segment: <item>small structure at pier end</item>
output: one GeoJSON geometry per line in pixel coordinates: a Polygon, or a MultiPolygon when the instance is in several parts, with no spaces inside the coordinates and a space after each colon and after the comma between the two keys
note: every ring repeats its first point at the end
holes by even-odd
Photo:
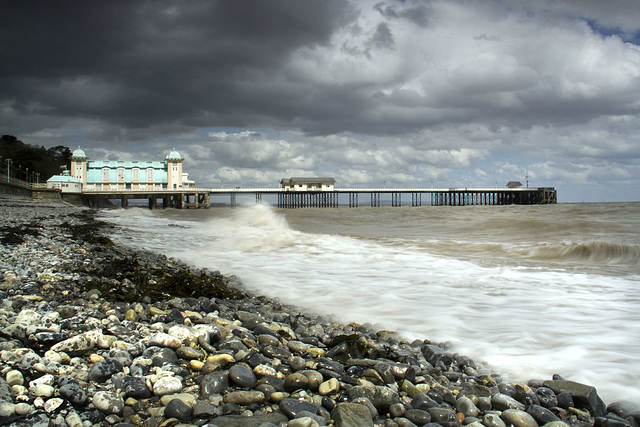
{"type": "Polygon", "coordinates": [[[335,184],[336,180],[334,178],[324,177],[293,177],[289,178],[284,178],[280,181],[281,187],[284,191],[306,191],[311,192],[334,191],[335,184]]]}

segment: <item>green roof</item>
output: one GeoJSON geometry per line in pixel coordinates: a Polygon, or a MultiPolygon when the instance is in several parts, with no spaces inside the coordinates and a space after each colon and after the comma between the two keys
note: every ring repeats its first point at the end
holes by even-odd
{"type": "Polygon", "coordinates": [[[78,147],[79,148],[75,150],[72,155],[72,158],[87,158],[87,157],[84,151],[78,147]]]}
{"type": "Polygon", "coordinates": [[[183,158],[175,148],[173,148],[171,152],[167,155],[166,159],[169,160],[184,160],[183,158]]]}
{"type": "Polygon", "coordinates": [[[63,175],[55,175],[53,176],[46,181],[49,182],[55,182],[72,183],[76,183],[80,184],[83,182],[79,179],[71,176],[63,175]]]}

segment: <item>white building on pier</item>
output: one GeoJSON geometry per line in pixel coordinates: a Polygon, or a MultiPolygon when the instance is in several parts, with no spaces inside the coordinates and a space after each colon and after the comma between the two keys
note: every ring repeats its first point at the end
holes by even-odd
{"type": "Polygon", "coordinates": [[[293,177],[289,178],[283,178],[280,182],[281,188],[287,191],[306,191],[311,192],[334,191],[335,183],[336,182],[334,178],[322,177],[293,177]]]}

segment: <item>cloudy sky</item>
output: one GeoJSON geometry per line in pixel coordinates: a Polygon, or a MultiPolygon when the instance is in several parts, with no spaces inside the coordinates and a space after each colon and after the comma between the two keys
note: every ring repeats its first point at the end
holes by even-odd
{"type": "Polygon", "coordinates": [[[0,5],[3,23],[0,27],[0,131],[31,144],[81,146],[90,158],[161,160],[174,145],[186,159],[184,167],[201,186],[276,186],[281,177],[309,175],[335,176],[338,186],[501,186],[511,179],[524,182],[527,171],[530,186],[556,186],[561,201],[640,200],[640,9],[636,0],[491,0],[217,1],[4,1],[0,5]]]}

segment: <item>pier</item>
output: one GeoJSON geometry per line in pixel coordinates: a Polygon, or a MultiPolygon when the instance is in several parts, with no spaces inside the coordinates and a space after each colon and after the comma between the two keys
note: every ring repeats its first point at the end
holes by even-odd
{"type": "Polygon", "coordinates": [[[210,208],[215,198],[223,197],[226,206],[237,207],[239,195],[255,195],[255,203],[262,203],[264,195],[273,195],[276,199],[275,205],[279,208],[333,208],[344,205],[353,208],[361,206],[380,207],[382,194],[391,199],[391,207],[410,206],[458,206],[481,205],[524,205],[557,204],[557,191],[552,187],[520,188],[506,188],[336,188],[329,191],[297,191],[279,188],[245,188],[223,189],[204,188],[171,190],[141,191],[129,190],[95,191],[82,191],[82,197],[86,205],[97,209],[101,200],[119,200],[123,208],[129,207],[129,201],[140,199],[147,200],[149,209],[167,208],[184,209],[210,208]]]}

